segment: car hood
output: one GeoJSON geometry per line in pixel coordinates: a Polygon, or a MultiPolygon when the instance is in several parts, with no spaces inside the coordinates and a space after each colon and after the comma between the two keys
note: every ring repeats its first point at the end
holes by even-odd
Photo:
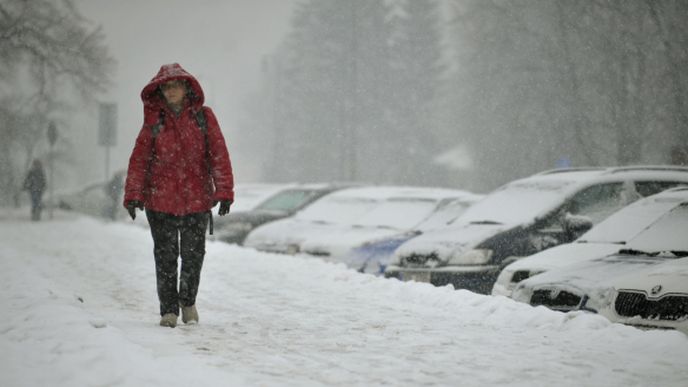
{"type": "Polygon", "coordinates": [[[340,226],[329,226],[328,232],[320,232],[309,234],[303,241],[301,245],[301,251],[309,254],[321,256],[326,259],[335,260],[339,260],[348,254],[352,250],[366,243],[399,234],[402,230],[390,228],[362,227],[340,226]]]}
{"type": "Polygon", "coordinates": [[[530,299],[534,291],[540,289],[546,289],[558,291],[566,291],[581,297],[588,296],[591,300],[590,304],[596,309],[607,307],[613,286],[613,281],[620,276],[627,275],[646,268],[666,262],[669,258],[657,256],[653,257],[632,255],[621,255],[617,254],[563,267],[559,269],[546,272],[520,282],[513,291],[512,298],[520,302],[530,303],[530,299]]]}
{"type": "Polygon", "coordinates": [[[414,255],[434,255],[440,263],[445,263],[452,257],[474,248],[487,239],[496,235],[509,229],[509,227],[503,225],[485,224],[467,224],[460,227],[447,228],[426,233],[414,238],[403,244],[395,251],[395,262],[399,262],[402,258],[414,255]]]}
{"type": "Polygon", "coordinates": [[[291,218],[287,218],[268,223],[258,227],[249,233],[244,242],[244,246],[249,247],[260,248],[266,245],[273,246],[281,246],[285,247],[293,244],[299,245],[309,230],[310,222],[301,221],[291,218]]]}
{"type": "Polygon", "coordinates": [[[234,223],[243,223],[260,224],[269,221],[282,218],[288,215],[283,212],[279,211],[253,210],[252,211],[232,212],[228,215],[225,222],[221,222],[228,225],[234,223]]]}
{"type": "Polygon", "coordinates": [[[573,264],[607,256],[616,253],[623,245],[608,243],[569,243],[550,248],[517,261],[509,265],[505,268],[513,272],[520,270],[525,270],[542,272],[556,269],[573,264]]]}
{"type": "MultiPolygon", "coordinates": [[[[547,271],[554,270],[570,265],[603,257],[617,252],[623,245],[608,243],[569,243],[550,248],[524,258],[518,260],[504,268],[500,273],[494,286],[492,295],[502,295],[510,297],[516,283],[512,282],[512,278],[516,272],[527,272],[528,277],[536,275],[547,271]]],[[[524,273],[520,273],[519,277],[525,279],[524,273]]]]}
{"type": "Polygon", "coordinates": [[[618,277],[611,283],[614,288],[618,290],[627,290],[644,292],[648,296],[658,298],[671,293],[688,293],[688,258],[680,258],[682,259],[671,260],[664,263],[641,270],[628,275],[618,277]]]}

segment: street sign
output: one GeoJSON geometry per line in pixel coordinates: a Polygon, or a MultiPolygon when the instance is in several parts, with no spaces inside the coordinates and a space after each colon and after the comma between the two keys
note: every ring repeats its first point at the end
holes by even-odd
{"type": "Polygon", "coordinates": [[[51,147],[56,143],[57,137],[57,129],[55,123],[52,121],[50,121],[48,126],[47,133],[48,140],[51,147]]]}
{"type": "Polygon", "coordinates": [[[99,109],[99,145],[109,147],[116,145],[117,117],[117,104],[113,103],[101,103],[99,109]]]}

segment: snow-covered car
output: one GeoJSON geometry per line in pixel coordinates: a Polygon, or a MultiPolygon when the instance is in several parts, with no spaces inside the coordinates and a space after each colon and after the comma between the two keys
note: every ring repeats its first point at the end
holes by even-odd
{"type": "Polygon", "coordinates": [[[239,183],[235,185],[234,190],[235,197],[231,209],[230,213],[244,211],[250,211],[270,197],[278,193],[283,190],[296,186],[298,184],[288,183],[239,183]]]}
{"type": "Polygon", "coordinates": [[[688,256],[688,239],[685,234],[688,229],[688,203],[682,203],[661,217],[632,239],[615,254],[567,266],[540,274],[520,282],[513,291],[512,299],[534,305],[542,305],[552,309],[561,311],[582,310],[608,315],[610,311],[612,298],[616,279],[646,270],[650,267],[672,260],[688,256]]]}
{"type": "Polygon", "coordinates": [[[613,308],[605,315],[612,321],[640,327],[663,328],[676,329],[688,334],[688,257],[671,261],[616,279],[611,283],[615,290],[612,299],[613,308]]]}
{"type": "Polygon", "coordinates": [[[426,219],[416,226],[411,230],[386,237],[367,242],[353,249],[343,259],[347,266],[354,268],[360,271],[377,275],[382,275],[392,256],[397,247],[410,239],[427,232],[445,227],[453,222],[467,210],[472,205],[482,198],[484,195],[472,194],[467,194],[440,206],[426,219]]]}
{"type": "Polygon", "coordinates": [[[329,260],[338,260],[351,249],[367,241],[377,239],[409,230],[422,221],[443,204],[465,194],[463,191],[447,189],[387,186],[374,186],[344,189],[328,195],[291,217],[267,224],[256,229],[247,236],[243,245],[261,250],[284,253],[303,253],[329,260]]]}
{"type": "Polygon", "coordinates": [[[57,194],[54,200],[58,208],[69,211],[74,211],[97,217],[106,217],[108,210],[112,205],[112,201],[107,193],[107,182],[97,182],[88,185],[77,191],[57,194]]]}
{"type": "Polygon", "coordinates": [[[535,275],[572,264],[605,256],[617,252],[625,243],[669,211],[683,203],[688,202],[688,187],[676,187],[637,201],[628,206],[622,208],[600,223],[572,243],[563,244],[540,252],[510,264],[501,271],[492,290],[492,294],[510,297],[517,283],[535,275]]]}
{"type": "Polygon", "coordinates": [[[665,166],[639,166],[610,168],[571,168],[548,171],[509,183],[494,191],[470,208],[450,227],[421,235],[399,246],[385,272],[385,277],[426,282],[439,286],[450,284],[457,288],[466,289],[481,293],[490,293],[497,276],[502,268],[518,259],[561,244],[571,242],[614,212],[642,197],[648,196],[674,186],[688,183],[688,168],[665,166]]]}
{"type": "Polygon", "coordinates": [[[352,185],[320,183],[322,184],[309,184],[295,185],[281,190],[266,199],[249,211],[232,211],[227,217],[217,217],[214,227],[215,239],[230,243],[241,244],[250,231],[259,226],[276,220],[288,217],[324,196],[339,189],[350,187],[352,185]]]}

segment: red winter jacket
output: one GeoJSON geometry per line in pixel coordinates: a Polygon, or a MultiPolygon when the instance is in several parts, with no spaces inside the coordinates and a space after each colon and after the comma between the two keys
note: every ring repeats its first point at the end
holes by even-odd
{"type": "Polygon", "coordinates": [[[197,80],[177,63],[162,66],[157,75],[142,89],[141,96],[144,106],[144,122],[130,158],[125,186],[124,205],[133,200],[142,201],[146,209],[177,215],[182,215],[208,211],[216,201],[234,199],[232,169],[228,151],[216,118],[211,109],[203,106],[204,94],[197,80]],[[185,101],[185,105],[180,114],[175,114],[167,105],[158,86],[174,79],[186,80],[190,90],[185,101]],[[208,153],[207,157],[204,135],[197,122],[196,113],[202,108],[207,122],[208,153]],[[153,128],[162,118],[163,125],[153,139],[153,128]]]}

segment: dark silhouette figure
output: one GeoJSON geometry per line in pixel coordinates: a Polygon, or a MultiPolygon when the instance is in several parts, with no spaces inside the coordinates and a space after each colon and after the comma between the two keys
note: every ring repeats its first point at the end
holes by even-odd
{"type": "Polygon", "coordinates": [[[32,166],[25,179],[22,189],[28,191],[31,199],[31,219],[35,221],[40,220],[41,212],[43,205],[42,198],[46,185],[46,179],[42,164],[39,159],[34,159],[32,166]]]}

